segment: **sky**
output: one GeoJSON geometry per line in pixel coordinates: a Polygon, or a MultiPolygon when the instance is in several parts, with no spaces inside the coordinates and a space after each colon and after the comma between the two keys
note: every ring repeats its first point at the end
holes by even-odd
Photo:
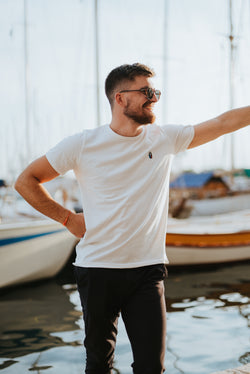
{"type": "MultiPolygon", "coordinates": [[[[99,78],[98,86],[100,90],[100,123],[97,124],[96,105],[96,68],[94,16],[94,0],[0,0],[0,98],[1,120],[0,133],[1,145],[0,149],[1,177],[13,180],[30,161],[42,155],[50,148],[66,136],[110,122],[111,116],[109,105],[104,93],[104,81],[110,70],[123,63],[143,62],[156,71],[155,86],[163,92],[155,111],[158,124],[196,124],[216,116],[230,108],[229,68],[230,64],[229,21],[229,0],[157,0],[153,2],[148,0],[98,0],[99,78]],[[26,2],[27,33],[25,38],[24,27],[24,6],[26,2]],[[25,68],[27,72],[27,91],[25,91],[25,68]],[[25,39],[27,48],[27,58],[25,66],[25,39]],[[27,117],[25,111],[25,102],[28,106],[27,117]]],[[[233,21],[235,37],[234,108],[250,104],[250,0],[233,0],[233,21]]],[[[183,153],[175,157],[173,171],[191,170],[200,171],[214,168],[231,169],[230,144],[232,137],[228,135],[211,143],[183,153]]],[[[250,168],[250,127],[234,133],[234,165],[238,168],[250,168]]]]}

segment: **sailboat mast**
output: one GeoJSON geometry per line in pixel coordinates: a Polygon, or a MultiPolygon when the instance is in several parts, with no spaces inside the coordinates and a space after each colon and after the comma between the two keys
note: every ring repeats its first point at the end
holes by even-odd
{"type": "Polygon", "coordinates": [[[96,118],[97,122],[97,126],[100,126],[100,98],[99,79],[99,32],[98,13],[99,8],[98,5],[98,0],[95,0],[95,12],[94,17],[95,37],[95,65],[96,85],[96,113],[97,117],[96,118]]]}
{"type": "Polygon", "coordinates": [[[27,0],[24,0],[23,4],[24,18],[24,96],[25,104],[24,102],[25,108],[25,137],[26,151],[25,158],[26,158],[25,162],[26,164],[29,160],[31,154],[30,139],[30,131],[29,110],[29,105],[28,84],[28,56],[27,35],[27,0]]]}
{"type": "MultiPolygon", "coordinates": [[[[168,15],[167,17],[168,9],[168,0],[164,0],[164,11],[163,30],[163,91],[166,92],[167,86],[167,45],[168,25],[167,21],[168,15]]],[[[163,123],[167,125],[167,101],[165,98],[165,101],[162,106],[162,113],[163,123]]]]}
{"type": "MultiPolygon", "coordinates": [[[[234,41],[235,35],[234,37],[233,21],[232,0],[229,0],[229,11],[230,31],[229,35],[230,49],[230,56],[229,77],[229,101],[230,109],[233,109],[235,104],[235,51],[236,47],[234,43],[234,41]]],[[[230,152],[231,156],[231,168],[232,172],[235,168],[234,145],[234,134],[231,134],[231,142],[230,146],[231,146],[230,152]]]]}

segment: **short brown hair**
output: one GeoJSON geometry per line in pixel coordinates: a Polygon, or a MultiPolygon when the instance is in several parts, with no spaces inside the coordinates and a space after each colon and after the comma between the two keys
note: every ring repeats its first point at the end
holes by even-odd
{"type": "Polygon", "coordinates": [[[108,99],[112,108],[112,105],[113,107],[115,88],[116,90],[117,86],[121,84],[121,82],[126,81],[134,81],[137,76],[140,76],[153,77],[155,74],[153,70],[147,66],[139,63],[136,63],[132,64],[125,64],[118,67],[112,70],[107,77],[105,83],[105,92],[108,99]]]}

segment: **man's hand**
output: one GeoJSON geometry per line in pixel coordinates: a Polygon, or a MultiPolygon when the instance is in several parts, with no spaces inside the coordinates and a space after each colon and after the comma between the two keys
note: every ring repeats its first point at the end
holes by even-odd
{"type": "Polygon", "coordinates": [[[65,225],[68,230],[75,236],[79,238],[82,238],[84,235],[86,231],[85,221],[83,213],[75,213],[71,212],[68,219],[67,224],[65,225]]]}

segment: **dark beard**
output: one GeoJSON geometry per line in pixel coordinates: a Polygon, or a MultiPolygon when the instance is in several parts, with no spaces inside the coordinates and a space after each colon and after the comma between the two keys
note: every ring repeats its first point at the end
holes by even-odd
{"type": "Polygon", "coordinates": [[[155,115],[152,113],[146,112],[148,113],[143,113],[141,114],[136,111],[131,110],[128,106],[124,109],[124,115],[126,115],[126,116],[134,121],[139,124],[152,124],[155,120],[155,115]]]}

